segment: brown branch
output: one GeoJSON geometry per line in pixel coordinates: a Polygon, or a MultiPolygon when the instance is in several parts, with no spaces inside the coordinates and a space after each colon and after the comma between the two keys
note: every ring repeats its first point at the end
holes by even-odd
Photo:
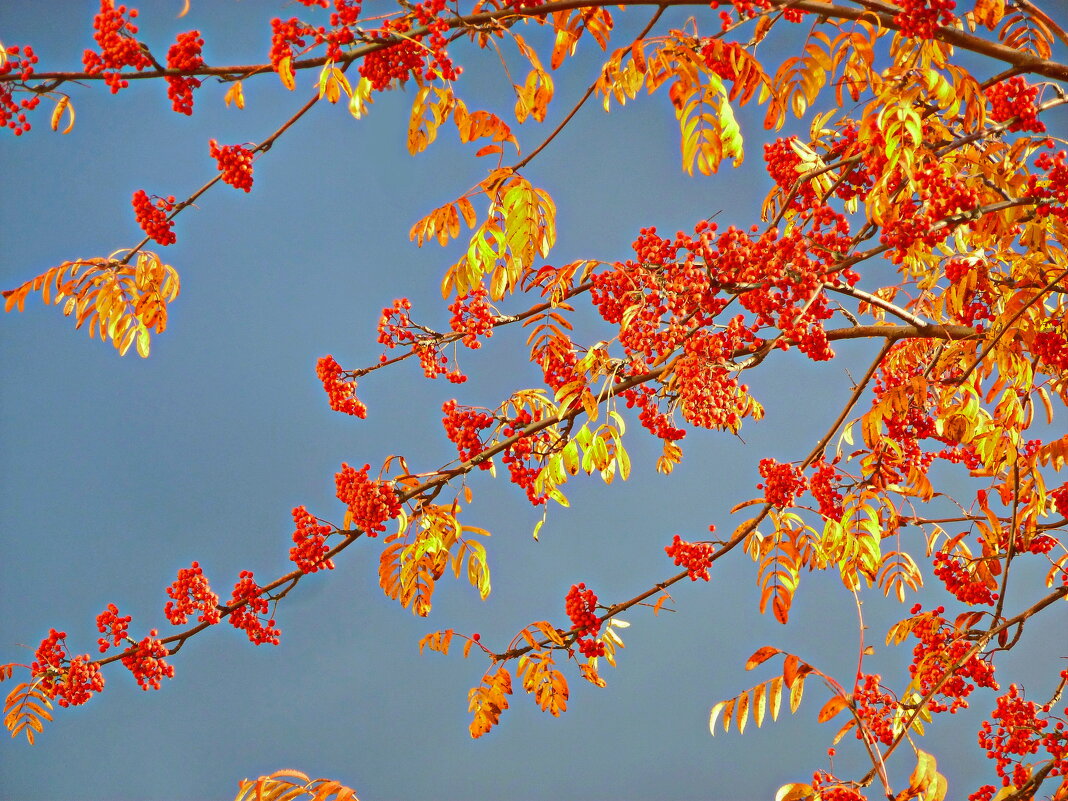
{"type": "MultiPolygon", "coordinates": [[[[544,141],[527,156],[513,166],[512,170],[516,172],[527,165],[531,161],[560,133],[592,95],[600,79],[591,84],[580,99],[555,129],[548,135],[544,141]]],[[[660,5],[648,23],[634,39],[635,43],[640,42],[651,30],[663,14],[665,9],[664,5],[660,5]]]]}
{"type": "Polygon", "coordinates": [[[827,431],[808,455],[801,465],[802,471],[822,455],[827,445],[834,434],[846,419],[892,346],[892,341],[886,340],[874,359],[865,374],[857,384],[853,392],[835,420],[827,431]]]}
{"type": "MultiPolygon", "coordinates": [[[[1010,64],[1024,71],[1056,80],[1068,80],[1068,65],[1034,56],[951,27],[940,27],[935,37],[954,46],[1010,64]]],[[[660,0],[654,3],[647,0],[557,0],[535,8],[497,10],[462,17],[448,21],[449,28],[470,28],[520,17],[538,17],[556,12],[586,7],[625,6],[643,6],[674,7],[707,6],[707,0],[660,0]]],[[[881,27],[899,31],[892,8],[884,6],[885,11],[869,7],[857,9],[816,0],[770,0],[775,7],[796,9],[828,18],[855,20],[876,20],[881,27]]],[[[186,71],[171,69],[119,73],[124,80],[140,80],[167,77],[217,76],[232,80],[238,75],[246,77],[274,71],[270,64],[204,66],[186,71]]],[[[345,53],[336,63],[347,64],[360,59],[369,54],[398,44],[403,38],[394,36],[366,44],[345,53]]],[[[35,78],[60,82],[105,80],[103,73],[68,71],[36,73],[35,78]]],[[[323,67],[330,59],[322,57],[295,60],[291,65],[293,71],[323,67]]],[[[408,32],[405,37],[416,38],[431,33],[424,25],[408,32]]],[[[0,83],[20,82],[18,75],[2,75],[0,83]]]]}
{"type": "MultiPolygon", "coordinates": [[[[984,633],[970,650],[948,667],[942,677],[913,708],[907,719],[903,722],[901,730],[884,753],[884,758],[890,755],[900,744],[906,736],[908,731],[925,706],[933,697],[954,675],[955,671],[979,654],[994,637],[1014,626],[1021,625],[1029,618],[1068,595],[1068,586],[1055,590],[1019,614],[984,633]]],[[[873,774],[869,773],[865,778],[869,781],[873,774]]]]}
{"type": "Polygon", "coordinates": [[[863,325],[846,328],[826,330],[828,340],[837,340],[882,337],[895,342],[904,339],[939,339],[954,340],[983,338],[984,334],[968,326],[960,325],[939,325],[934,324],[925,326],[869,325],[863,325]]]}
{"type": "Polygon", "coordinates": [[[1000,330],[992,337],[988,341],[974,361],[968,366],[960,377],[956,379],[956,383],[963,383],[977,367],[981,364],[998,342],[1008,331],[1013,330],[1013,324],[1035,303],[1043,298],[1047,292],[1055,286],[1068,275],[1068,268],[1058,274],[1050,281],[1026,303],[1007,321],[1002,325],[1000,330]]]}
{"type": "MultiPolygon", "coordinates": [[[[559,305],[551,302],[545,302],[531,307],[520,313],[513,315],[498,315],[493,318],[491,324],[494,329],[525,320],[559,305]]],[[[352,377],[357,378],[405,360],[416,354],[414,347],[404,354],[373,365],[369,367],[361,368],[348,372],[352,377]]],[[[462,340],[465,334],[460,332],[451,332],[427,338],[419,341],[436,340],[435,345],[440,346],[447,345],[462,340]]],[[[590,290],[593,286],[592,282],[586,282],[570,290],[562,296],[562,300],[568,300],[590,290]]]]}
{"type": "MultiPolygon", "coordinates": [[[[689,571],[685,570],[680,573],[656,584],[652,587],[629,600],[613,605],[597,619],[603,622],[639,604],[685,578],[689,575],[689,571]]],[[[711,555],[710,561],[714,562],[731,551],[747,537],[763,520],[771,509],[771,504],[765,504],[758,516],[742,525],[731,538],[711,555]]],[[[529,644],[518,648],[510,649],[500,654],[490,654],[494,662],[510,661],[537,648],[549,647],[553,641],[547,638],[538,642],[537,646],[529,644]]],[[[571,629],[565,636],[565,640],[581,633],[582,629],[571,629]]]]}

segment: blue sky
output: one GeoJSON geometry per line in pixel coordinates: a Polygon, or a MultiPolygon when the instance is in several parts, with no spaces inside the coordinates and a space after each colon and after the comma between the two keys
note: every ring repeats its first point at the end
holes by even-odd
{"type": "MultiPolygon", "coordinates": [[[[606,602],[628,598],[676,572],[662,551],[674,534],[698,540],[710,523],[731,531],[730,506],[757,494],[759,458],[799,459],[834,417],[877,343],[839,347],[840,360],[816,366],[797,354],[776,354],[748,381],[769,413],[741,437],[695,431],[684,441],[686,459],[669,479],[654,473],[658,444],[634,426],[628,442],[635,473],[626,485],[573,480],[570,509],[553,509],[537,543],[529,535],[539,516],[515,486],[480,474],[466,520],[488,529],[494,592],[485,603],[465,584],[442,580],[430,619],[415,618],[377,589],[377,541],[363,542],[343,553],[335,571],[307,578],[279,609],[282,645],[254,647],[228,625],[194,638],[171,660],[177,675],[158,692],[143,693],[120,667],[107,669],[108,689],[84,708],[60,710],[33,748],[18,740],[0,745],[0,794],[6,799],[197,799],[230,797],[239,779],[290,767],[350,784],[362,799],[567,798],[758,799],[826,764],[823,754],[834,728],[814,723],[825,696],[813,685],[799,715],[744,735],[708,736],[710,705],[773,675],[741,668],[750,653],[765,643],[794,651],[848,682],[857,654],[854,601],[836,578],[805,576],[788,629],[758,614],[754,566],[740,553],[716,565],[711,583],[676,585],[677,613],[630,612],[619,670],[605,669],[608,687],[598,691],[572,671],[569,711],[554,720],[518,694],[497,730],[476,742],[467,737],[467,693],[488,665],[481,659],[418,653],[417,641],[429,631],[453,627],[500,648],[525,624],[540,619],[564,622],[563,599],[570,584],[585,580],[606,602]]],[[[341,462],[378,465],[390,454],[404,454],[414,470],[432,470],[454,455],[439,423],[444,399],[488,406],[539,377],[523,356],[524,331],[500,330],[481,351],[461,354],[469,384],[428,383],[411,363],[360,380],[367,421],[331,413],[315,373],[315,360],[330,352],[348,369],[375,363],[377,315],[396,297],[409,296],[419,319],[441,329],[449,320],[437,286],[454,250],[408,243],[411,223],[481,179],[486,167],[447,130],[418,158],[404,148],[411,90],[380,94],[367,118],[356,122],[341,108],[320,104],[257,162],[251,195],[220,184],[178,218],[178,243],[161,253],[182,275],[182,293],[149,359],[122,358],[35,298],[0,322],[0,491],[5,533],[0,575],[0,662],[27,662],[50,626],[67,631],[74,652],[95,651],[95,617],[110,601],[135,618],[132,631],[166,628],[163,591],[179,569],[198,559],[220,594],[247,568],[264,578],[287,571],[292,506],[340,520],[332,479],[341,462]]],[[[171,112],[162,86],[145,80],[113,97],[99,83],[73,89],[78,124],[67,137],[49,131],[47,108],[26,137],[0,136],[6,198],[0,206],[0,284],[9,288],[66,259],[106,255],[141,239],[129,202],[134,190],[184,197],[214,173],[206,142],[237,143],[265,138],[313,89],[306,73],[290,95],[272,75],[245,82],[246,110],[224,107],[224,85],[205,84],[192,119],[171,112]]],[[[755,222],[769,180],[761,169],[761,110],[742,110],[747,164],[712,177],[686,177],[680,169],[677,124],[665,95],[605,113],[592,102],[524,174],[558,203],[559,241],[548,262],[625,259],[640,227],[682,231],[717,211],[723,225],[755,222]]],[[[141,37],[161,55],[179,31],[201,29],[208,63],[262,62],[268,45],[268,17],[303,11],[292,4],[194,1],[187,17],[175,19],[180,2],[141,3],[141,37]]],[[[19,2],[0,5],[0,40],[33,45],[47,68],[78,68],[96,4],[19,2]]],[[[505,111],[511,102],[495,56],[459,46],[454,57],[468,69],[457,89],[470,106],[505,111]]],[[[598,54],[586,52],[554,75],[559,95],[545,124],[521,130],[524,153],[541,142],[595,75],[598,54]]],[[[951,785],[968,793],[986,775],[974,745],[975,723],[952,721],[940,743],[951,785]]],[[[907,610],[874,591],[864,613],[882,665],[900,669],[909,654],[881,648],[884,629],[907,610]]],[[[702,28],[716,28],[715,14],[699,10],[702,28]]]]}

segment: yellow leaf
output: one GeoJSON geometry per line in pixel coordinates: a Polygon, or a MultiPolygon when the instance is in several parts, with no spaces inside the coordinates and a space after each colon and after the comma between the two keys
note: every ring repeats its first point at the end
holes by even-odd
{"type": "Polygon", "coordinates": [[[724,720],[724,732],[729,728],[730,711],[733,709],[733,701],[721,701],[711,708],[709,723],[709,728],[713,737],[717,731],[715,729],[717,721],[722,713],[727,710],[727,714],[724,720]],[[728,705],[731,707],[728,711],[728,705]]]}
{"type": "Polygon", "coordinates": [[[793,783],[781,786],[775,795],[775,801],[806,801],[814,796],[814,791],[811,785],[801,783],[793,783]]]}
{"type": "Polygon", "coordinates": [[[749,700],[748,692],[746,692],[737,697],[736,718],[739,734],[743,734],[748,720],[749,700]]]}
{"type": "Polygon", "coordinates": [[[616,462],[619,466],[620,475],[623,480],[627,480],[630,474],[630,461],[629,456],[623,447],[621,443],[617,441],[616,446],[616,462]]]}
{"type": "Polygon", "coordinates": [[[794,682],[793,686],[790,689],[790,703],[791,713],[796,713],[802,698],[804,680],[799,680],[794,682]]]}
{"type": "Polygon", "coordinates": [[[136,346],[138,354],[143,358],[147,358],[150,353],[150,336],[147,328],[139,324],[136,335],[136,346]]]}
{"type": "Polygon", "coordinates": [[[279,77],[285,88],[291,91],[295,89],[295,80],[292,68],[292,57],[288,55],[281,59],[277,67],[279,77]]]}
{"type": "Polygon", "coordinates": [[[762,726],[765,717],[766,707],[765,685],[761,684],[754,688],[753,704],[754,710],[754,719],[758,728],[762,726]]]}
{"type": "Polygon", "coordinates": [[[782,676],[778,676],[771,680],[768,684],[768,694],[771,705],[772,721],[776,721],[780,710],[783,684],[782,676]]]}
{"type": "Polygon", "coordinates": [[[349,113],[356,119],[361,119],[367,112],[367,108],[373,101],[373,96],[372,85],[367,78],[361,78],[351,95],[348,107],[349,113]]]}
{"type": "Polygon", "coordinates": [[[66,111],[69,119],[67,125],[61,133],[66,134],[70,132],[74,127],[75,115],[73,107],[68,96],[65,95],[61,97],[52,113],[51,122],[51,127],[53,131],[58,130],[64,111],[66,111]]]}

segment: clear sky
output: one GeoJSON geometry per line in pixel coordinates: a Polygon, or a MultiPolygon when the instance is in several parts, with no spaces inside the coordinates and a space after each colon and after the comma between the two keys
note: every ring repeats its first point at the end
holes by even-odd
{"type": "MultiPolygon", "coordinates": [[[[278,611],[282,645],[254,647],[226,624],[193,639],[171,660],[177,676],[147,694],[116,664],[106,670],[107,690],[83,708],[60,710],[32,749],[20,740],[0,744],[0,794],[6,799],[214,799],[232,797],[238,780],[289,767],[348,783],[364,799],[765,799],[785,782],[809,780],[834,729],[814,722],[825,695],[813,684],[799,714],[759,730],[710,738],[706,720],[711,705],[773,675],[741,670],[747,656],[765,643],[789,649],[849,682],[858,652],[855,605],[836,578],[805,576],[788,629],[758,614],[754,565],[740,552],[716,565],[711,583],[677,585],[675,614],[632,610],[618,669],[604,668],[608,688],[597,690],[568,668],[572,691],[568,712],[553,720],[519,692],[498,729],[476,742],[467,735],[467,690],[479,683],[486,661],[418,652],[418,638],[438,628],[475,632],[496,649],[534,619],[563,623],[567,587],[583,580],[608,602],[629,598],[676,572],[662,551],[674,534],[700,540],[710,523],[732,531],[731,505],[757,495],[759,458],[801,459],[831,420],[878,344],[841,347],[839,361],[817,366],[795,353],[774,355],[749,381],[769,414],[738,437],[695,431],[684,441],[686,459],[669,479],[654,472],[659,445],[634,424],[628,444],[635,470],[625,486],[584,479],[569,483],[570,510],[553,509],[537,543],[530,532],[540,516],[505,479],[474,478],[475,502],[464,519],[488,529],[494,593],[483,603],[468,585],[443,579],[429,620],[413,617],[377,588],[378,541],[362,541],[339,557],[336,571],[307,578],[278,611]]],[[[411,90],[379,95],[368,118],[356,122],[341,108],[320,104],[257,162],[251,195],[220,184],[178,218],[176,244],[161,253],[182,275],[182,293],[148,360],[117,354],[32,297],[24,313],[0,319],[0,501],[5,535],[0,574],[0,662],[27,662],[50,627],[65,630],[74,653],[95,652],[95,617],[110,601],[135,619],[131,632],[170,628],[163,617],[164,589],[196,559],[222,594],[245,568],[264,579],[287,571],[294,505],[340,520],[332,479],[341,462],[378,466],[389,454],[403,454],[415,471],[432,470],[455,455],[439,424],[444,399],[492,407],[512,388],[537,385],[518,330],[498,331],[481,351],[461,354],[469,384],[428,383],[411,363],[360,380],[360,395],[371,411],[364,422],[331,412],[314,372],[317,358],[330,352],[348,369],[375,363],[377,315],[398,296],[411,297],[416,318],[440,329],[448,324],[438,282],[456,250],[408,244],[411,223],[480,180],[487,166],[446,129],[429,151],[413,159],[404,146],[411,90]]],[[[261,141],[313,91],[311,74],[302,74],[292,95],[272,75],[245,82],[246,110],[224,107],[225,86],[206,82],[191,119],[171,112],[164,85],[143,80],[114,97],[100,83],[74,89],[77,124],[68,136],[51,132],[45,109],[27,136],[0,135],[5,197],[0,206],[0,284],[8,289],[66,259],[107,255],[141,240],[129,201],[134,190],[184,197],[214,174],[207,142],[261,141]]],[[[548,262],[625,259],[640,227],[683,231],[716,212],[722,225],[754,223],[769,182],[761,167],[761,109],[739,114],[748,145],[745,167],[709,178],[682,174],[675,115],[663,94],[605,112],[593,101],[524,174],[553,195],[559,209],[559,242],[548,262]]],[[[201,29],[208,63],[259,63],[268,49],[270,16],[306,13],[293,3],[196,0],[183,20],[178,0],[139,3],[141,36],[161,56],[179,31],[201,29]]],[[[8,0],[0,5],[0,41],[34,45],[41,68],[79,68],[96,3],[8,0]]],[[[459,45],[453,55],[468,70],[456,89],[472,108],[508,109],[510,88],[494,55],[459,45]]],[[[968,793],[987,775],[974,745],[975,716],[932,736],[952,786],[968,793]]],[[[521,130],[524,153],[540,143],[596,74],[598,52],[586,51],[554,76],[560,94],[545,124],[521,130]]],[[[874,592],[864,611],[882,666],[901,669],[909,653],[881,647],[886,627],[908,610],[874,592]]],[[[703,30],[718,27],[714,12],[695,10],[703,30]]],[[[857,755],[843,746],[842,772],[857,755]]]]}

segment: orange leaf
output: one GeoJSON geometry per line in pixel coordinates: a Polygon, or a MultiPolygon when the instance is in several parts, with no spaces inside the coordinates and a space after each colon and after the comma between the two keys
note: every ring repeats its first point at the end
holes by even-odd
{"type": "Polygon", "coordinates": [[[792,688],[798,674],[798,666],[800,662],[799,658],[793,654],[788,654],[784,662],[784,666],[783,675],[786,686],[792,688]]]}
{"type": "Polygon", "coordinates": [[[843,696],[837,695],[827,701],[818,714],[817,719],[818,723],[823,723],[831,719],[847,706],[847,701],[843,696]]]}
{"type": "Polygon", "coordinates": [[[780,649],[769,646],[765,646],[758,649],[746,662],[745,669],[750,670],[761,664],[776,654],[781,653],[780,649]]]}

